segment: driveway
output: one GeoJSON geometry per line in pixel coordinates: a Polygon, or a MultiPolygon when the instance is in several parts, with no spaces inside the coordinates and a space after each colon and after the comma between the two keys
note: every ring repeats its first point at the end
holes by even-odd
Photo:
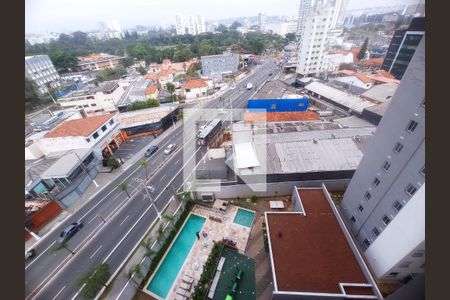
{"type": "Polygon", "coordinates": [[[130,139],[127,140],[122,143],[120,147],[114,154],[115,158],[120,158],[125,161],[129,160],[130,159],[138,152],[147,147],[151,141],[155,140],[154,139],[153,135],[149,135],[147,136],[143,136],[130,139]]]}

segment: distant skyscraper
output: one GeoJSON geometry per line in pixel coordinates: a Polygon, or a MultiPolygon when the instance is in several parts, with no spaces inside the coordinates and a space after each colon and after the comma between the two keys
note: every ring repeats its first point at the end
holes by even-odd
{"type": "Polygon", "coordinates": [[[415,50],[425,33],[425,17],[419,17],[417,18],[413,18],[409,26],[401,28],[395,31],[381,67],[381,69],[389,72],[398,79],[402,79],[403,75],[405,72],[410,61],[414,54],[415,50]]]}
{"type": "Polygon", "coordinates": [[[298,17],[297,30],[297,35],[301,37],[303,34],[304,27],[306,22],[306,19],[308,16],[311,8],[312,0],[300,0],[298,17]]]}
{"type": "Polygon", "coordinates": [[[315,0],[306,19],[303,33],[301,36],[296,73],[302,76],[307,76],[320,73],[324,71],[327,52],[327,39],[328,33],[331,28],[331,23],[333,19],[335,6],[333,1],[319,0],[315,0]]]}
{"type": "Polygon", "coordinates": [[[264,32],[266,30],[267,16],[261,13],[259,13],[258,16],[258,29],[260,32],[264,32]]]}
{"type": "Polygon", "coordinates": [[[346,191],[340,208],[351,230],[363,248],[367,260],[378,278],[388,280],[402,280],[411,275],[424,272],[425,262],[425,37],[423,37],[382,119],[346,191]]]}
{"type": "Polygon", "coordinates": [[[176,16],[176,33],[179,35],[186,34],[197,35],[206,32],[206,28],[205,23],[203,16],[197,15],[199,16],[176,16]]]}

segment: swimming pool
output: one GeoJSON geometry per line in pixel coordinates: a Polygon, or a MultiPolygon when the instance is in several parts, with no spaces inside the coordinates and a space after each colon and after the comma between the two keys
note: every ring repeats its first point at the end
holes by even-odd
{"type": "Polygon", "coordinates": [[[250,228],[252,227],[252,225],[255,213],[251,211],[239,208],[238,209],[238,210],[235,217],[233,222],[250,228]]]}
{"type": "Polygon", "coordinates": [[[192,247],[197,239],[196,233],[200,231],[206,220],[206,218],[193,214],[191,214],[162,262],[156,272],[146,289],[162,298],[166,298],[182,266],[192,247]]]}

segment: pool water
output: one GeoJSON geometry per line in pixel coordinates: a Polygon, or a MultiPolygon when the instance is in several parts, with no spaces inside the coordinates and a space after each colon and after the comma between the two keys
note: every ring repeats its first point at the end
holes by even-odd
{"type": "Polygon", "coordinates": [[[252,226],[253,221],[255,213],[251,211],[239,208],[234,219],[234,223],[235,223],[251,228],[252,226]]]}
{"type": "Polygon", "coordinates": [[[191,214],[185,224],[178,236],[160,265],[151,281],[147,287],[147,290],[163,298],[166,298],[172,286],[192,247],[197,239],[196,233],[200,231],[207,218],[192,214],[191,214]]]}

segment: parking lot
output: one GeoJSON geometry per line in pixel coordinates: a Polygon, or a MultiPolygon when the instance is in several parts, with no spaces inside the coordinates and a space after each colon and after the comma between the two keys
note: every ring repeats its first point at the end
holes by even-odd
{"type": "Polygon", "coordinates": [[[137,137],[124,141],[120,147],[114,154],[115,158],[120,158],[125,161],[129,160],[130,159],[138,152],[147,147],[154,138],[151,134],[147,136],[137,137]]]}

